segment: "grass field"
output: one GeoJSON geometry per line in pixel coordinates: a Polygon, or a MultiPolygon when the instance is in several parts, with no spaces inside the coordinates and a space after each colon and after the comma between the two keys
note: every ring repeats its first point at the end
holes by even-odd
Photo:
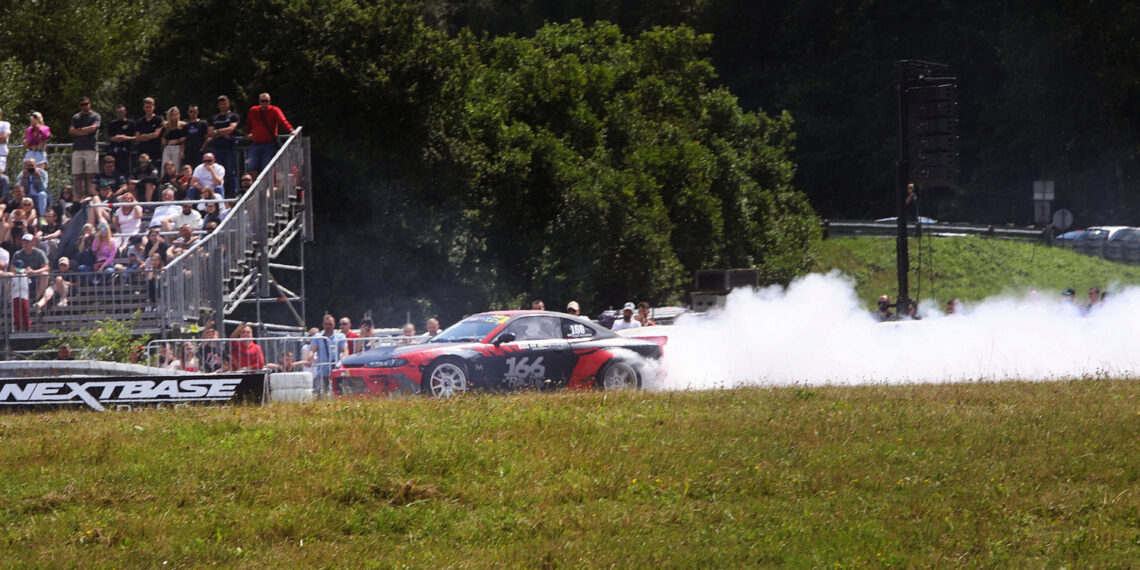
{"type": "MultiPolygon", "coordinates": [[[[1103,289],[1140,284],[1140,267],[1124,265],[1033,243],[977,237],[924,238],[920,245],[917,240],[910,240],[911,273],[909,279],[911,297],[936,299],[940,307],[951,298],[974,301],[1006,292],[1020,294],[1032,288],[1057,295],[1067,287],[1073,287],[1082,300],[1089,287],[1096,285],[1103,289]]],[[[823,241],[813,271],[822,272],[838,269],[855,279],[859,297],[871,308],[879,295],[889,294],[893,300],[897,292],[895,240],[891,238],[836,238],[823,241]]]]}
{"type": "Polygon", "coordinates": [[[1140,560],[1140,414],[1140,384],[1090,380],[1069,382],[650,393],[483,396],[440,402],[420,399],[135,412],[62,412],[5,416],[2,425],[2,557],[7,567],[561,567],[948,566],[1127,566],[1140,560]]]}

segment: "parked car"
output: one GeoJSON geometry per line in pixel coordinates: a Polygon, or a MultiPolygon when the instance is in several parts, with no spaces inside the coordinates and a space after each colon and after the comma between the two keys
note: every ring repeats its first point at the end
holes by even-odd
{"type": "Polygon", "coordinates": [[[560,313],[541,311],[503,311],[477,314],[462,320],[424,343],[379,347],[346,357],[330,376],[334,396],[385,396],[395,393],[420,393],[433,397],[458,396],[470,390],[497,391],[528,389],[545,390],[558,388],[615,390],[640,388],[642,384],[642,363],[661,359],[663,342],[622,337],[588,320],[560,313]]]}

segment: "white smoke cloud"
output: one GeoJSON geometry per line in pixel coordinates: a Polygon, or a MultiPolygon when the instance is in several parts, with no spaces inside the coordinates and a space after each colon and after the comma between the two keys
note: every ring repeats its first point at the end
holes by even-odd
{"type": "Polygon", "coordinates": [[[1084,317],[1076,306],[1062,302],[1059,292],[999,297],[961,308],[957,314],[944,316],[933,302],[923,305],[923,320],[897,323],[878,323],[856,297],[852,280],[837,274],[806,276],[786,287],[734,291],[729,295],[724,311],[704,317],[684,317],[675,326],[662,328],[669,338],[665,351],[666,377],[646,385],[651,389],[669,390],[748,386],[890,384],[1017,380],[1049,380],[1085,377],[1122,377],[1140,374],[1140,288],[1114,292],[1105,305],[1084,317]]]}

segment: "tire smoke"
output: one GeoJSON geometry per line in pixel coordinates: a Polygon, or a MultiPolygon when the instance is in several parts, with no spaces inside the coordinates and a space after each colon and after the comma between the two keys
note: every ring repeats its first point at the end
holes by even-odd
{"type": "Polygon", "coordinates": [[[1107,302],[1084,315],[1078,305],[1064,302],[1059,292],[1002,296],[960,308],[955,315],[942,315],[935,300],[919,304],[922,320],[879,323],[857,298],[852,280],[835,272],[827,275],[811,274],[783,287],[732,291],[723,311],[703,316],[685,316],[665,332],[668,337],[664,361],[668,376],[653,387],[662,390],[729,388],[744,386],[890,384],[1018,380],[1053,380],[1087,377],[1124,377],[1140,375],[1140,352],[1135,345],[1140,326],[1140,288],[1115,292],[1107,302]]]}

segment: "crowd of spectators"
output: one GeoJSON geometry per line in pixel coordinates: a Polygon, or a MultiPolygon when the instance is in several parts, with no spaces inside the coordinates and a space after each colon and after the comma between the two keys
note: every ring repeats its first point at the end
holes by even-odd
{"type": "Polygon", "coordinates": [[[198,105],[188,105],[185,121],[178,105],[158,114],[154,98],[144,98],[140,117],[128,119],[126,104],[114,105],[113,118],[106,126],[88,97],[81,97],[66,130],[71,142],[71,179],[57,182],[58,191],[54,193],[47,167],[49,143],[57,136],[38,111],[29,113],[23,135],[24,156],[17,169],[8,164],[9,143],[13,130],[0,108],[0,275],[14,278],[12,292],[16,330],[27,330],[30,309],[41,311],[52,306],[67,306],[69,289],[78,283],[103,283],[116,276],[139,275],[153,281],[165,265],[221,224],[238,194],[248,189],[273,156],[279,132],[297,133],[280,108],[271,105],[269,93],[261,93],[246,115],[245,130],[252,143],[245,168],[238,170],[236,144],[241,138],[242,118],[231,109],[231,100],[225,94],[217,97],[217,114],[200,118],[198,105]]]}

